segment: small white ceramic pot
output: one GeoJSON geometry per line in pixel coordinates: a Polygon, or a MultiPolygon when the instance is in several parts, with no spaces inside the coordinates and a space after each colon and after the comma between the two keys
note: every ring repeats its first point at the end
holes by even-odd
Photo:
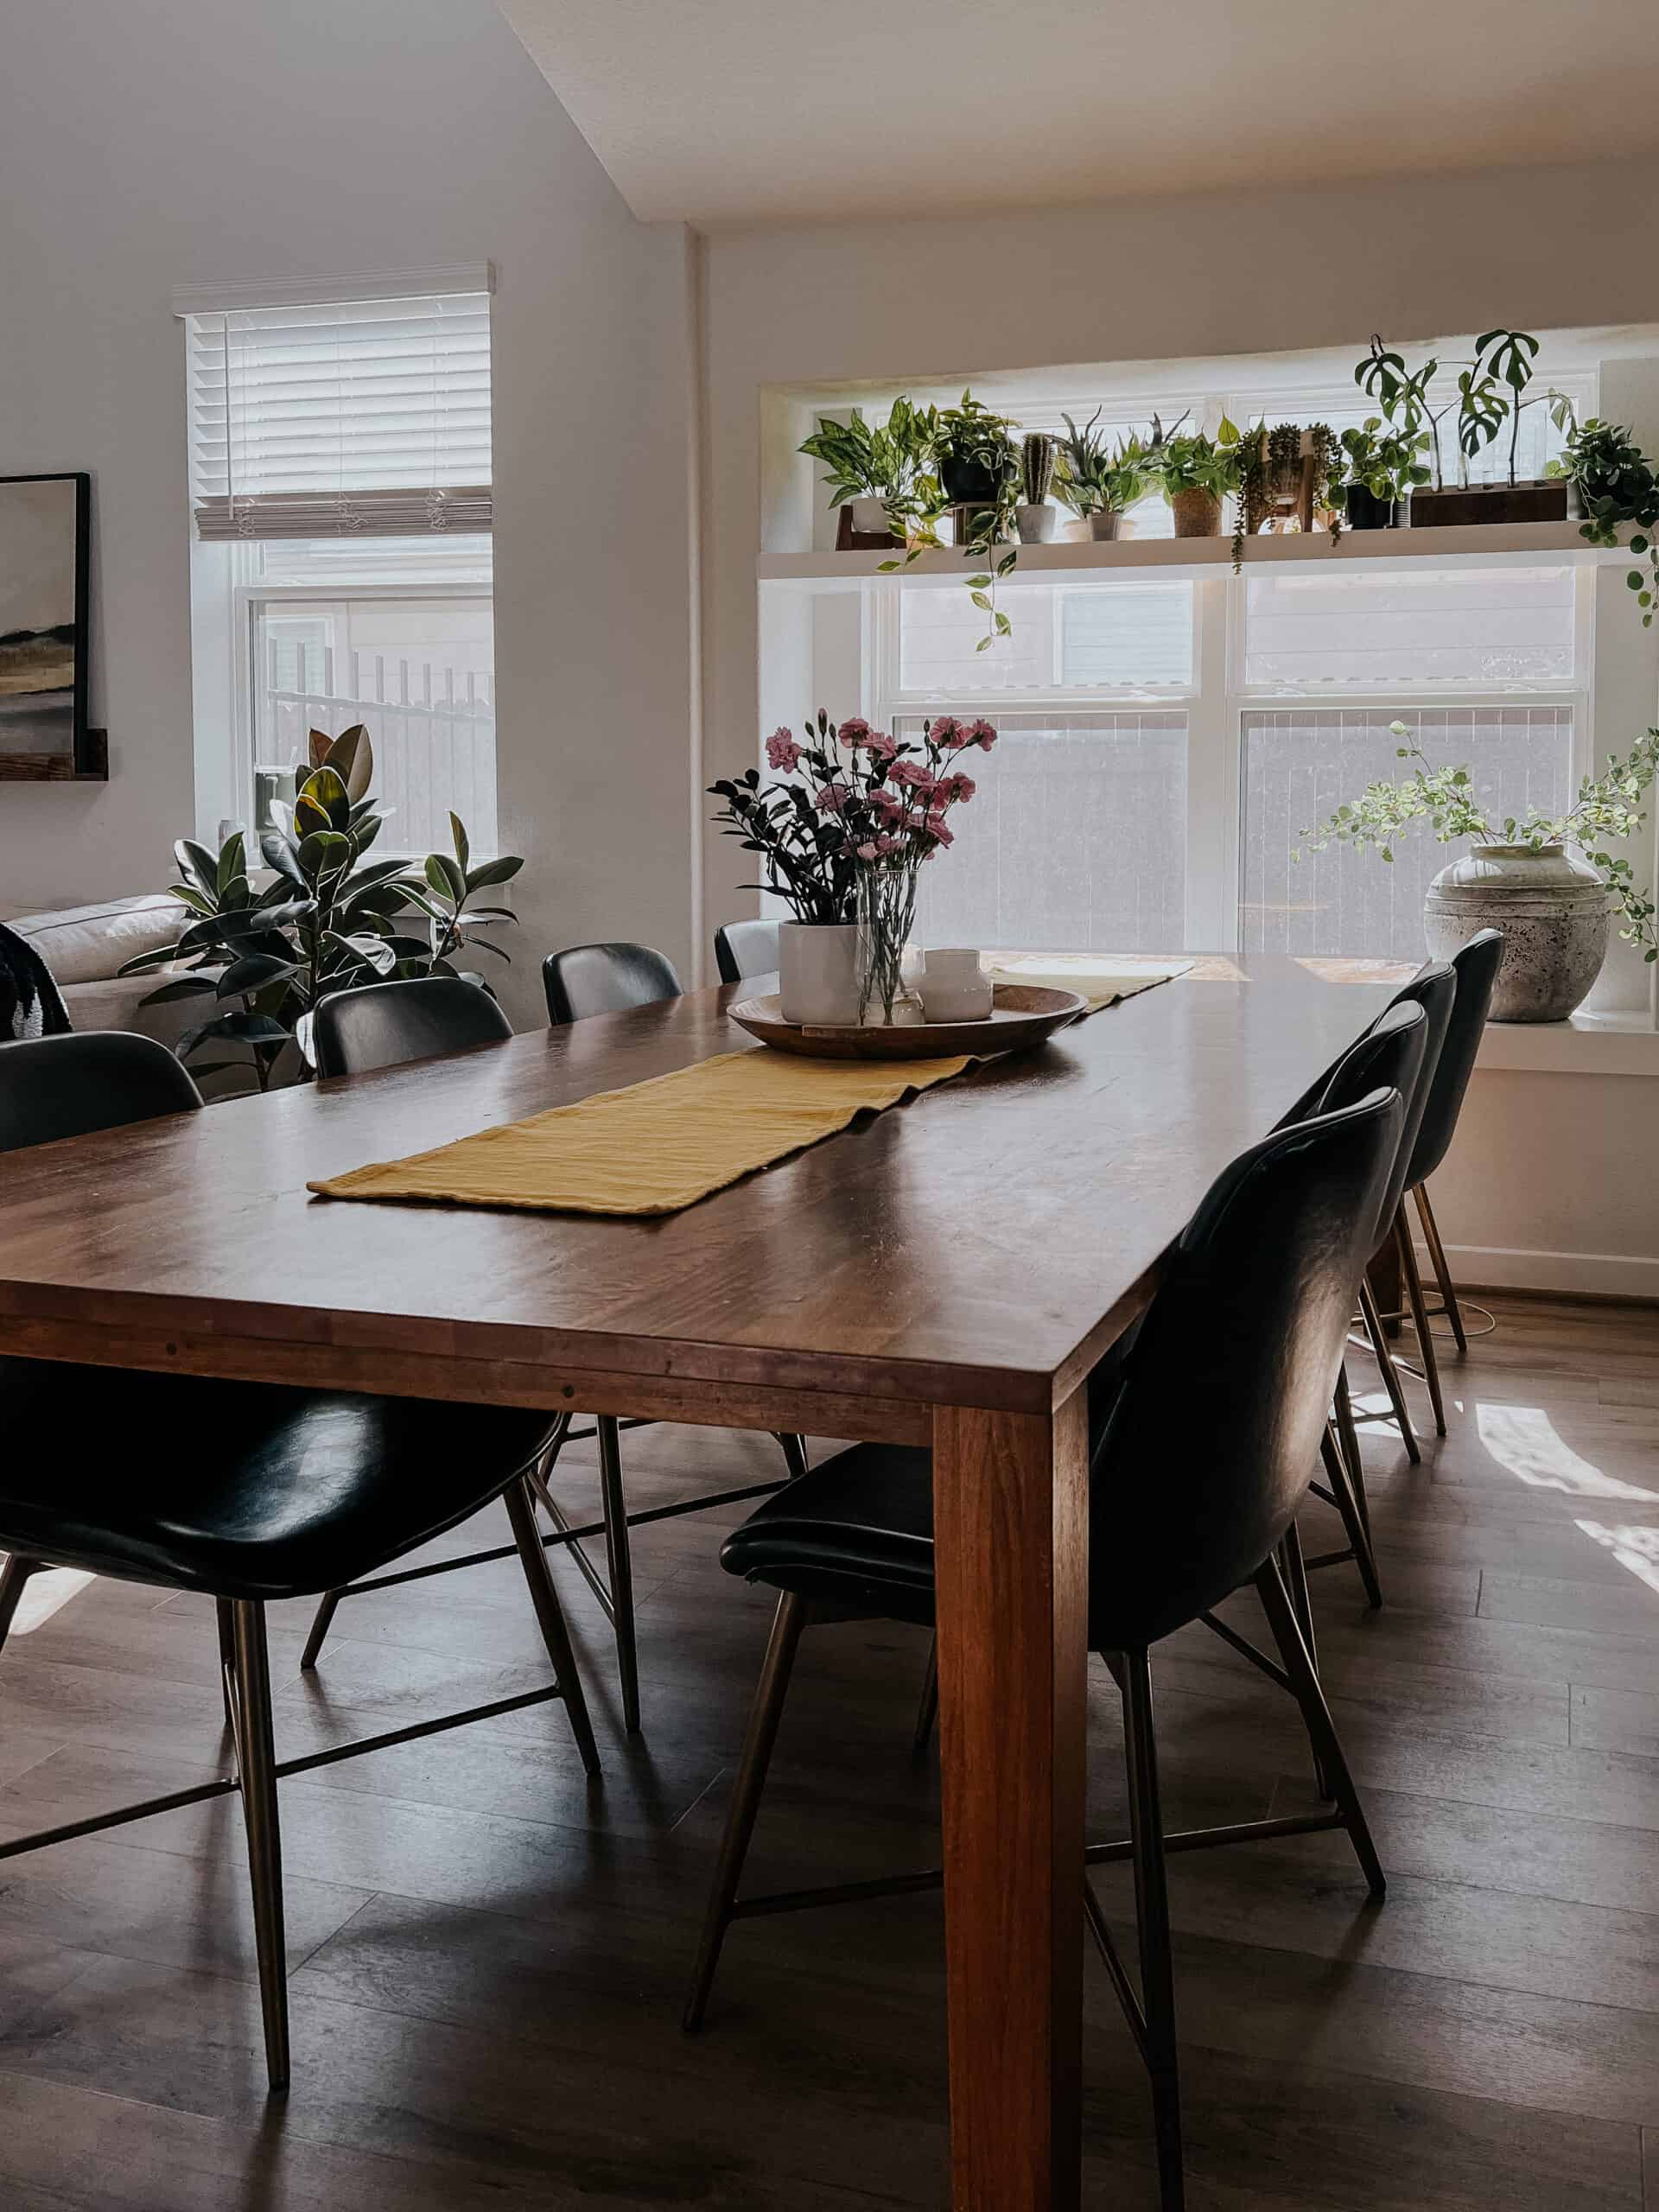
{"type": "Polygon", "coordinates": [[[881,498],[872,495],[860,495],[850,501],[852,528],[861,534],[882,534],[889,531],[890,524],[885,504],[881,498]]]}
{"type": "Polygon", "coordinates": [[[1503,1023],[1565,1020],[1586,997],[1599,973],[1607,949],[1610,919],[1606,889],[1593,868],[1560,846],[1476,846],[1436,875],[1425,897],[1425,936],[1431,957],[1445,959],[1484,927],[1501,929],[1506,943],[1488,1018],[1503,1023]]]}
{"type": "Polygon", "coordinates": [[[1020,543],[1027,545],[1046,543],[1053,539],[1059,518],[1056,509],[1046,502],[1022,502],[1017,505],[1015,512],[1016,527],[1020,543]]]}
{"type": "Polygon", "coordinates": [[[859,931],[856,924],[830,925],[785,921],[779,925],[779,963],[781,1014],[786,1021],[813,1026],[855,1025],[859,1022],[859,931]]]}
{"type": "Polygon", "coordinates": [[[919,988],[924,1014],[929,1023],[989,1020],[993,1008],[993,984],[980,965],[980,954],[973,949],[951,948],[926,950],[919,988]]]}

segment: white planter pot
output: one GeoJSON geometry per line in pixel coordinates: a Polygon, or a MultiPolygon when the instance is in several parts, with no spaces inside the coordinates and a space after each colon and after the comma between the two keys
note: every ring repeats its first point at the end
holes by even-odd
{"type": "Polygon", "coordinates": [[[1045,543],[1052,541],[1059,518],[1058,510],[1046,503],[1021,502],[1017,505],[1015,512],[1016,528],[1020,543],[1027,545],[1045,543]]]}
{"type": "Polygon", "coordinates": [[[861,534],[879,534],[889,532],[890,524],[884,500],[873,495],[860,495],[850,501],[852,528],[861,534]]]}
{"type": "Polygon", "coordinates": [[[1583,1001],[1597,979],[1607,950],[1610,921],[1606,891],[1592,867],[1556,844],[1535,851],[1525,846],[1478,845],[1437,874],[1425,898],[1425,935],[1431,957],[1446,959],[1482,928],[1501,929],[1506,944],[1489,1018],[1503,1022],[1563,1021],[1583,1001]]]}
{"type": "Polygon", "coordinates": [[[779,926],[779,960],[781,1014],[785,1020],[809,1025],[855,1025],[859,1020],[858,925],[823,925],[786,921],[779,926]]]}

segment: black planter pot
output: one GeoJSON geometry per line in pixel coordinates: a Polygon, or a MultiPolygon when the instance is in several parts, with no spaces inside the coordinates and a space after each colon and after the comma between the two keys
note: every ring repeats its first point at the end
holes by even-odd
{"type": "Polygon", "coordinates": [[[1392,499],[1385,499],[1372,493],[1368,487],[1356,483],[1349,486],[1346,492],[1347,525],[1353,531],[1395,528],[1398,526],[1399,502],[1392,499]]]}
{"type": "Polygon", "coordinates": [[[948,452],[939,454],[939,482],[947,505],[990,506],[995,504],[998,487],[995,473],[983,464],[956,456],[948,452]]]}

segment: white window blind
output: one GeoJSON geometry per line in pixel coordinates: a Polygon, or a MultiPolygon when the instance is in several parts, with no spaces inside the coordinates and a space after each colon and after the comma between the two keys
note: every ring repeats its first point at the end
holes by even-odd
{"type": "Polygon", "coordinates": [[[193,497],[198,534],[204,539],[332,538],[487,531],[492,528],[489,295],[479,292],[239,309],[187,315],[193,497]]]}

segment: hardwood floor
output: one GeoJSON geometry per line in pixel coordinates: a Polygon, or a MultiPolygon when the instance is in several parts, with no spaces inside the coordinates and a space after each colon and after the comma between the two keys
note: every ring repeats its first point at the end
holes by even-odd
{"type": "MultiPolygon", "coordinates": [[[[941,2204],[944,2188],[943,1992],[938,1902],[923,1897],[742,1923],[731,1931],[704,2034],[688,2042],[677,2024],[706,1883],[772,1605],[721,1573],[713,1516],[640,1529],[635,1548],[645,1740],[620,1738],[609,1633],[569,1564],[558,1569],[601,1731],[604,1780],[587,1784],[556,1706],[323,1770],[283,1785],[295,2067],[286,2106],[267,2107],[238,1808],[225,1800],[0,1866],[0,2204],[10,2212],[327,2212],[372,2196],[376,2212],[671,2206],[810,2212],[941,2204]]],[[[1339,1834],[1176,1859],[1171,1874],[1186,2088],[1190,2202],[1215,2212],[1659,2212],[1659,1313],[1503,1301],[1497,1332],[1445,1364],[1452,1431],[1414,1471],[1376,1429],[1365,1447],[1387,1610],[1369,1615],[1351,1567],[1315,1578],[1321,1670],[1391,1878],[1387,1903],[1371,1910],[1339,1834]]],[[[102,1582],[75,1590],[0,1656],[0,1833],[9,1835],[216,1772],[223,1752],[212,1606],[102,1582]]],[[[808,1635],[759,1833],[750,1885],[792,1886],[937,1864],[937,1788],[909,1744],[925,1646],[912,1630],[853,1625],[808,1635]]],[[[514,1562],[348,1601],[314,1679],[297,1675],[307,1607],[272,1609],[279,1745],[291,1751],[535,1684],[544,1662],[514,1562]]],[[[1300,1809],[1313,1802],[1306,1746],[1289,1702],[1200,1629],[1154,1655],[1171,1824],[1300,1809]]],[[[1155,2203],[1145,2083],[1102,1974],[1089,1961],[1085,2055],[1089,2201],[1145,2212],[1155,2203]]],[[[632,1503],[773,1471],[769,1439],[658,1427],[625,1440],[632,1503]]],[[[1123,1821],[1116,1695],[1091,1670],[1091,1834],[1123,1821]]],[[[1127,1935],[1128,1873],[1110,1869],[1100,1893],[1127,1935]]],[[[586,1510],[592,1469],[570,1453],[561,1488],[586,1510]]],[[[1315,1549],[1333,1538],[1317,1504],[1305,1523],[1315,1549]]]]}

